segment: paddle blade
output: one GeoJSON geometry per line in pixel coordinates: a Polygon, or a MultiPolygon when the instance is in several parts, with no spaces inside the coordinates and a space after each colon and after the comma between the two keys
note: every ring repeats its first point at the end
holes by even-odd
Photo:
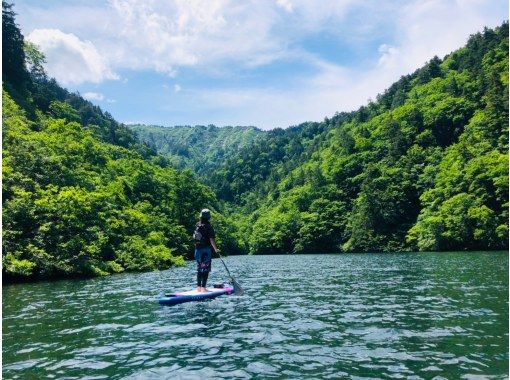
{"type": "Polygon", "coordinates": [[[232,279],[233,287],[234,287],[234,291],[235,295],[242,296],[244,292],[240,284],[234,279],[232,279]]]}

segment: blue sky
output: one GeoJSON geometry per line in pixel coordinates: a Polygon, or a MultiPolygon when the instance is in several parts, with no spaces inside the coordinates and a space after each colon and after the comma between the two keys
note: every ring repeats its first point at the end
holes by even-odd
{"type": "Polygon", "coordinates": [[[337,112],[353,110],[376,96],[402,75],[412,72],[435,55],[442,56],[462,46],[470,35],[487,27],[495,27],[508,18],[508,2],[504,0],[422,0],[418,1],[294,0],[201,0],[125,0],[51,1],[19,0],[14,2],[18,22],[26,38],[37,44],[47,57],[46,70],[67,88],[79,92],[122,122],[167,125],[252,125],[265,129],[290,126],[306,121],[319,121],[337,112]]]}

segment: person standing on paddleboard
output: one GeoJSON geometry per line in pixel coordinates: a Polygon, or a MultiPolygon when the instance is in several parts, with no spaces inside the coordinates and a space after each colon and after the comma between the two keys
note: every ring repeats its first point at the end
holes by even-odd
{"type": "Polygon", "coordinates": [[[206,285],[209,273],[211,269],[212,253],[212,248],[216,252],[220,251],[217,247],[215,240],[215,232],[213,227],[210,222],[211,214],[210,209],[202,209],[199,220],[196,225],[193,237],[195,244],[195,257],[197,264],[197,292],[207,292],[206,285]]]}

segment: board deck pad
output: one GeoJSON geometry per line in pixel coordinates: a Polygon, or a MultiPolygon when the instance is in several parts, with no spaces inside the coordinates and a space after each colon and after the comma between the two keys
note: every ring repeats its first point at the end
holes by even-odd
{"type": "Polygon", "coordinates": [[[229,284],[224,284],[223,288],[208,288],[209,291],[205,292],[199,292],[195,289],[187,291],[181,292],[177,292],[173,294],[168,294],[159,298],[159,303],[163,305],[173,305],[182,303],[187,302],[197,301],[215,298],[222,295],[231,295],[234,291],[233,287],[229,284]]]}
{"type": "MultiPolygon", "coordinates": [[[[191,290],[183,292],[175,293],[175,296],[182,296],[197,295],[201,295],[206,294],[203,292],[199,292],[195,289],[193,290],[191,290]]],[[[223,294],[225,293],[225,289],[207,289],[210,290],[206,293],[215,293],[223,294]]]]}

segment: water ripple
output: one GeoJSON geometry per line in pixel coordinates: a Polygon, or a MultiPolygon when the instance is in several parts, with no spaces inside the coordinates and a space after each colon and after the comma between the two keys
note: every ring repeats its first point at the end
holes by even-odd
{"type": "MultiPolygon", "coordinates": [[[[211,301],[162,308],[157,302],[157,295],[193,287],[194,265],[160,272],[118,275],[106,278],[8,286],[3,287],[3,377],[7,379],[44,378],[81,379],[191,379],[214,378],[239,379],[264,378],[320,379],[335,378],[506,378],[508,366],[508,253],[443,253],[439,254],[308,255],[296,256],[232,257],[225,261],[247,290],[243,297],[221,297],[211,301]]],[[[214,261],[211,283],[226,279],[219,262],[214,261]]]]}

